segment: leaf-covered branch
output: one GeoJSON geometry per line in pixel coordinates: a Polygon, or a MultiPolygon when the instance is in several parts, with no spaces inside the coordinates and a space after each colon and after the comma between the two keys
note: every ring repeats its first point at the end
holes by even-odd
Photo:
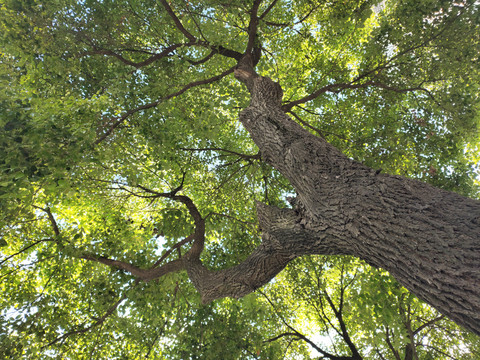
{"type": "Polygon", "coordinates": [[[170,45],[160,52],[152,55],[143,61],[135,62],[127,59],[123,56],[117,52],[112,50],[102,49],[95,46],[93,50],[85,52],[81,54],[82,56],[91,55],[103,55],[112,56],[116,58],[125,64],[136,68],[137,69],[147,66],[159,60],[168,56],[172,53],[177,49],[183,47],[187,47],[192,46],[196,44],[196,42],[189,42],[185,43],[182,43],[170,45]]]}
{"type": "Polygon", "coordinates": [[[108,129],[103,130],[103,134],[94,142],[94,145],[97,145],[103,141],[112,134],[115,129],[119,126],[128,118],[134,114],[148,109],[157,107],[161,103],[165,101],[178,96],[182,94],[188,90],[195,87],[208,84],[217,81],[230,74],[234,72],[234,66],[218,75],[212,77],[207,79],[202,80],[194,81],[182,87],[179,91],[175,92],[155,101],[138,107],[127,111],[121,116],[113,118],[109,121],[114,123],[107,128],[108,129]]]}
{"type": "Polygon", "coordinates": [[[196,40],[195,36],[190,33],[183,25],[179,19],[176,15],[173,10],[169,4],[166,0],[160,0],[161,3],[173,21],[178,30],[188,39],[191,41],[196,41],[196,40]]]}
{"type": "Polygon", "coordinates": [[[246,160],[258,160],[261,158],[260,153],[255,154],[253,155],[245,154],[230,150],[221,148],[214,147],[211,147],[207,148],[181,148],[181,150],[190,151],[219,151],[239,157],[246,160]]]}
{"type": "Polygon", "coordinates": [[[273,301],[262,291],[258,291],[267,301],[274,310],[277,315],[285,326],[291,331],[285,332],[274,337],[266,340],[263,342],[272,342],[286,336],[292,336],[302,340],[308,344],[314,349],[321,354],[323,358],[327,359],[336,360],[362,360],[362,357],[358,358],[349,356],[338,356],[330,353],[322,349],[306,336],[302,334],[289,324],[281,314],[281,312],[277,310],[275,305],[273,301]]]}
{"type": "Polygon", "coordinates": [[[55,242],[55,240],[51,238],[46,238],[48,239],[43,239],[36,241],[29,245],[28,245],[20,250],[8,256],[1,261],[0,262],[0,266],[5,263],[5,262],[18,255],[23,253],[29,249],[41,243],[46,242],[55,242]]]}

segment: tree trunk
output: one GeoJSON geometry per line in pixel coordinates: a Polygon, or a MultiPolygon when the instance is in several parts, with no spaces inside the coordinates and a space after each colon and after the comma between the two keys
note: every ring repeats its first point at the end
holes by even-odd
{"type": "MultiPolygon", "coordinates": [[[[251,94],[251,105],[240,113],[240,120],[259,148],[263,159],[286,177],[296,189],[297,195],[293,209],[279,209],[259,204],[258,215],[263,237],[263,244],[243,265],[210,275],[222,277],[224,286],[228,287],[229,280],[250,268],[249,285],[237,291],[225,290],[228,296],[242,296],[267,282],[280,271],[293,258],[307,254],[344,254],[359,257],[371,265],[385,269],[405,287],[459,324],[480,335],[480,202],[410,179],[382,174],[350,159],[324,140],[311,134],[288,117],[281,109],[282,90],[280,86],[268,78],[258,76],[251,68],[240,65],[234,75],[246,84],[251,94]]],[[[203,289],[204,301],[225,295],[216,291],[203,289]]],[[[194,277],[198,272],[191,267],[189,274],[194,277]]],[[[194,281],[198,287],[200,281],[194,281]]]]}

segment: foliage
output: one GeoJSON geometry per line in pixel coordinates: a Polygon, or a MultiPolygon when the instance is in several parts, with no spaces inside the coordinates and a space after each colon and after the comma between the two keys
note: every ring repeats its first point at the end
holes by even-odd
{"type": "MultiPolygon", "coordinates": [[[[472,359],[480,357],[479,338],[469,335],[411,295],[386,274],[350,258],[301,258],[264,288],[239,300],[225,299],[204,305],[185,272],[173,272],[148,282],[141,281],[122,263],[149,270],[187,253],[197,222],[186,202],[190,199],[205,222],[205,246],[200,259],[210,269],[225,269],[244,260],[261,241],[255,213],[256,200],[284,208],[293,188],[278,172],[263,163],[253,142],[238,121],[238,112],[250,101],[245,88],[231,75],[251,36],[252,2],[136,0],[73,1],[1,0],[0,101],[0,353],[2,358],[195,359],[271,359],[320,357],[315,347],[333,356],[352,356],[354,347],[363,358],[406,358],[408,344],[414,344],[418,359],[472,359]],[[342,313],[346,333],[335,310],[342,313]]],[[[263,51],[256,71],[280,82],[285,92],[283,109],[309,130],[324,137],[350,157],[382,171],[411,177],[472,197],[480,197],[479,94],[480,15],[478,1],[351,0],[337,1],[304,0],[254,1],[259,6],[256,45],[263,51]]]]}

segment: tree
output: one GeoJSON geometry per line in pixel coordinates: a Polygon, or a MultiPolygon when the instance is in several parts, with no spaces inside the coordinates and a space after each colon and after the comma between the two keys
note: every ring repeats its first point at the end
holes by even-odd
{"type": "MultiPolygon", "coordinates": [[[[198,322],[199,338],[211,336],[201,331],[222,312],[213,305],[194,312],[195,305],[227,297],[241,298],[265,286],[293,260],[306,255],[351,255],[388,271],[401,285],[463,327],[480,335],[479,250],[480,204],[478,198],[478,106],[479,10],[477,1],[290,1],[183,2],[151,1],[57,2],[47,5],[33,1],[3,0],[2,5],[2,118],[1,155],[2,289],[5,328],[13,334],[26,334],[15,351],[57,355],[66,339],[109,326],[105,335],[98,330],[96,343],[106,343],[106,333],[138,336],[134,353],[150,352],[160,338],[170,338],[186,325],[198,322]],[[140,346],[137,321],[158,332],[140,346]],[[120,321],[106,324],[115,314],[120,321]]],[[[247,312],[252,319],[261,305],[256,297],[246,297],[247,312]]],[[[246,322],[226,326],[262,336],[246,322]]],[[[255,358],[257,346],[247,341],[242,348],[255,358]]],[[[108,357],[122,356],[121,349],[109,349],[108,357]]],[[[235,304],[224,299],[220,304],[229,310],[235,304]]],[[[398,306],[406,315],[407,304],[398,306]]]]}

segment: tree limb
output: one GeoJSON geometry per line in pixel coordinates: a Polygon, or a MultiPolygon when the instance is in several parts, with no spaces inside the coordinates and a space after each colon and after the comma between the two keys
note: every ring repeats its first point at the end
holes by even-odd
{"type": "Polygon", "coordinates": [[[134,62],[129,60],[125,58],[121,55],[111,50],[103,49],[99,49],[95,47],[93,51],[87,51],[81,55],[105,55],[112,56],[116,58],[125,64],[135,67],[137,69],[147,66],[158,60],[159,60],[167,56],[171,53],[178,48],[186,46],[192,46],[196,44],[196,42],[189,42],[187,43],[174,44],[169,46],[159,53],[155,54],[151,56],[145,60],[140,62],[134,62]]]}
{"type": "Polygon", "coordinates": [[[196,39],[189,31],[185,29],[181,22],[176,15],[166,0],[160,0],[161,3],[175,24],[175,25],[180,32],[187,38],[191,41],[195,43],[196,39]]]}
{"type": "Polygon", "coordinates": [[[134,114],[141,111],[156,107],[162,102],[178,96],[182,94],[191,88],[202,85],[208,84],[217,81],[230,74],[234,72],[235,66],[217,75],[207,79],[195,81],[188,84],[178,91],[157,100],[151,103],[140,106],[134,109],[129,110],[125,112],[122,116],[113,118],[114,122],[94,143],[94,145],[97,145],[103,141],[119,126],[129,117],[134,114]]]}
{"type": "Polygon", "coordinates": [[[287,322],[277,309],[271,299],[263,292],[259,291],[260,294],[262,294],[278,316],[285,326],[291,330],[291,332],[286,332],[279,335],[271,339],[267,340],[263,342],[271,342],[285,336],[294,336],[304,341],[311,346],[325,358],[335,360],[353,360],[357,359],[350,356],[337,356],[329,353],[325,351],[319,347],[312,341],[304,335],[299,332],[287,322]]]}
{"type": "Polygon", "coordinates": [[[271,3],[264,12],[260,15],[259,20],[262,20],[265,16],[269,15],[268,14],[273,8],[276,4],[278,0],[273,0],[271,3]]]}
{"type": "Polygon", "coordinates": [[[385,339],[389,348],[392,352],[396,360],[401,360],[399,353],[394,347],[390,339],[389,331],[389,327],[387,325],[386,328],[386,335],[385,339]]]}
{"type": "MultiPolygon", "coordinates": [[[[75,330],[70,331],[58,337],[46,345],[41,348],[49,347],[57,343],[57,342],[66,340],[69,337],[73,335],[80,334],[87,332],[99,325],[103,324],[108,317],[113,314],[118,307],[126,298],[126,293],[121,296],[119,300],[107,310],[101,318],[97,319],[97,321],[89,326],[81,329],[75,330]]],[[[137,282],[133,285],[136,286],[137,282]]]]}
{"type": "Polygon", "coordinates": [[[252,7],[250,10],[250,19],[248,29],[248,36],[249,34],[247,46],[245,52],[245,54],[250,54],[254,48],[255,43],[255,39],[257,35],[258,16],[257,18],[257,16],[259,7],[262,1],[263,0],[255,0],[253,3],[252,7]]]}
{"type": "Polygon", "coordinates": [[[413,332],[414,337],[416,335],[421,331],[427,327],[429,327],[433,325],[437,322],[445,318],[445,315],[441,315],[423,324],[413,331],[413,332]]]}
{"type": "Polygon", "coordinates": [[[35,208],[44,211],[47,215],[51,223],[54,233],[56,237],[60,236],[60,231],[57,223],[49,207],[43,208],[35,205],[31,205],[35,208]]]}
{"type": "Polygon", "coordinates": [[[213,147],[211,148],[180,148],[181,150],[190,151],[220,151],[228,153],[242,158],[243,159],[249,160],[251,159],[258,160],[261,158],[260,153],[253,155],[239,153],[231,150],[221,148],[213,147]]]}
{"type": "MultiPolygon", "coordinates": [[[[326,291],[324,293],[326,299],[334,313],[339,323],[341,330],[341,335],[347,345],[352,353],[351,358],[358,360],[362,359],[361,355],[360,355],[356,346],[353,342],[350,337],[342,314],[343,308],[343,296],[345,288],[342,285],[341,289],[340,302],[339,308],[337,309],[334,304],[332,300],[326,291]]],[[[342,271],[343,274],[343,268],[342,271]]]]}
{"type": "Polygon", "coordinates": [[[0,262],[0,266],[13,257],[18,255],[24,252],[30,248],[33,247],[38,244],[44,242],[53,242],[56,240],[49,238],[45,239],[43,239],[35,242],[27,246],[15,253],[7,257],[1,261],[0,262]]]}
{"type": "Polygon", "coordinates": [[[178,242],[174,245],[161,256],[160,259],[155,262],[152,266],[152,268],[155,268],[161,264],[165,258],[167,258],[175,249],[179,249],[182,246],[190,242],[194,239],[194,232],[184,239],[178,242]]]}

